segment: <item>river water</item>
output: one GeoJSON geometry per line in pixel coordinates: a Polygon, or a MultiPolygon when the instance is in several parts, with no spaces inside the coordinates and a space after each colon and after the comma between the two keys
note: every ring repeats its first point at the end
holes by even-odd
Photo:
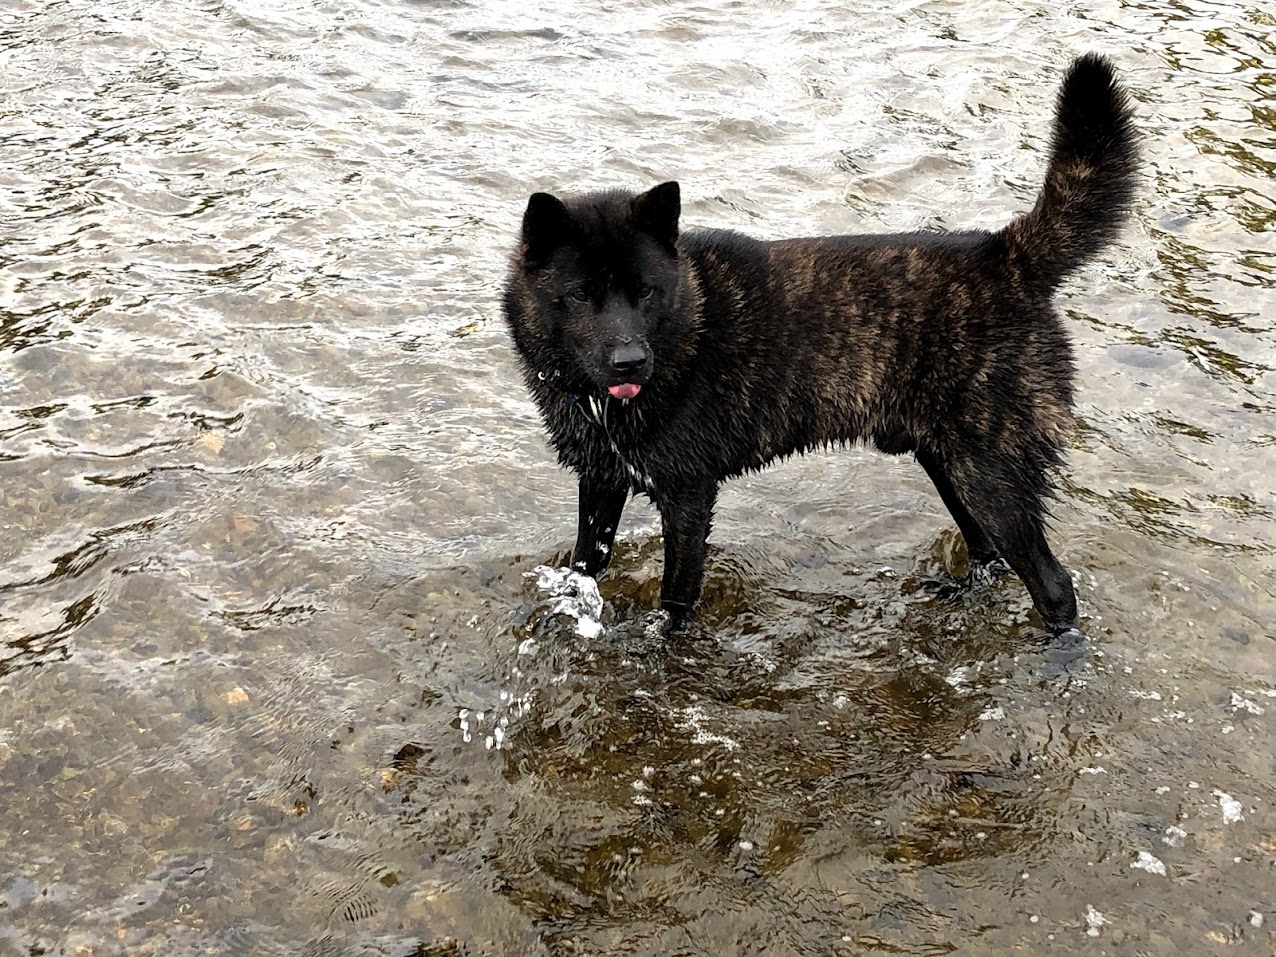
{"type": "Polygon", "coordinates": [[[1276,523],[1276,14],[1270,4],[1223,2],[721,2],[512,3],[506,0],[6,0],[0,15],[0,955],[454,955],[1265,954],[1276,951],[1276,523]],[[859,449],[807,457],[727,486],[721,501],[700,628],[668,648],[644,626],[659,589],[659,527],[650,505],[629,507],[596,632],[554,573],[574,535],[574,485],[549,454],[496,308],[503,267],[529,191],[683,182],[685,224],[739,228],[760,236],[998,224],[1031,202],[1043,167],[1051,99],[1066,61],[1091,48],[1113,56],[1137,99],[1146,170],[1135,219],[1119,243],[1061,293],[1080,359],[1079,422],[1051,537],[1075,577],[1095,657],[1062,677],[1044,667],[1025,591],[1012,576],[962,599],[938,599],[925,582],[963,563],[956,532],[920,468],[859,449]]]}

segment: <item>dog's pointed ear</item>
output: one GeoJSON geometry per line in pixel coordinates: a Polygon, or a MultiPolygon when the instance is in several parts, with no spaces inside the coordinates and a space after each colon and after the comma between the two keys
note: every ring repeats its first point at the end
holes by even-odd
{"type": "Polygon", "coordinates": [[[631,205],[634,224],[640,230],[672,248],[677,240],[680,211],[680,188],[678,182],[670,181],[656,186],[633,199],[631,205]]]}
{"type": "Polygon", "coordinates": [[[545,263],[556,250],[570,239],[574,232],[574,225],[569,211],[563,202],[553,195],[538,191],[530,196],[522,221],[522,240],[524,257],[529,264],[537,265],[545,263]]]}

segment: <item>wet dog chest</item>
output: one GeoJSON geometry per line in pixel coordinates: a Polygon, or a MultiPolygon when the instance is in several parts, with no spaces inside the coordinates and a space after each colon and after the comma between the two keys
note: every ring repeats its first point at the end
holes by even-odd
{"type": "Polygon", "coordinates": [[[630,444],[618,440],[618,436],[623,436],[620,424],[614,421],[607,401],[591,396],[572,396],[571,402],[583,417],[591,434],[603,444],[619,463],[626,477],[635,490],[653,494],[656,490],[656,483],[643,463],[643,455],[636,448],[625,448],[630,444]]]}

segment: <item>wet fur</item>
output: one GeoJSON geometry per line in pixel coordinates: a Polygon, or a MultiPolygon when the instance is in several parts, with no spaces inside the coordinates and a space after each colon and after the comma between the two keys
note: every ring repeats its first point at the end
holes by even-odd
{"type": "Polygon", "coordinates": [[[1059,465],[1071,426],[1075,367],[1069,337],[1051,301],[1057,285],[1114,239],[1132,200],[1137,159],[1130,105],[1107,60],[1090,54],[1072,63],[1059,94],[1049,167],[1034,209],[1001,230],[822,237],[765,242],[722,230],[678,231],[679,189],[669,182],[642,194],[612,191],[559,199],[540,192],[530,199],[505,290],[504,310],[527,380],[560,461],[580,477],[580,515],[573,564],[594,576],[604,571],[624,503],[634,490],[648,493],[661,513],[665,550],[662,603],[679,624],[689,617],[699,596],[714,502],[721,482],[796,452],[863,439],[892,454],[915,453],[962,531],[973,563],[1004,559],[1022,577],[1045,624],[1056,633],[1077,627],[1076,603],[1070,578],[1051,553],[1043,534],[1052,467],[1059,465]],[[616,348],[645,349],[641,394],[628,403],[609,397],[616,348]]]}

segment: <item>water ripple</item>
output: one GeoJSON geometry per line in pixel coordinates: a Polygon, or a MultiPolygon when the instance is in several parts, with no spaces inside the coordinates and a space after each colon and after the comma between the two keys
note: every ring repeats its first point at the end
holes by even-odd
{"type": "Polygon", "coordinates": [[[1103,2],[1083,10],[972,2],[625,3],[590,9],[434,0],[140,2],[12,0],[0,14],[0,500],[0,788],[8,826],[0,857],[0,947],[26,953],[657,954],[1019,953],[1060,947],[1092,927],[1114,948],[1265,947],[1270,820],[1276,580],[1274,211],[1276,19],[1251,3],[1103,2]],[[655,635],[661,552],[654,510],[632,505],[588,635],[524,574],[565,560],[574,518],[574,484],[553,462],[499,320],[498,288],[527,192],[683,181],[686,223],[744,229],[763,237],[836,231],[999,225],[1039,188],[1053,86],[1066,59],[1087,48],[1111,53],[1135,93],[1146,171],[1134,221],[1115,248],[1061,293],[1081,367],[1078,427],[1051,531],[1076,582],[1096,657],[1064,687],[1041,679],[1040,624],[1013,576],[947,599],[932,584],[967,567],[963,544],[915,466],[858,450],[794,461],[726,487],[719,503],[701,630],[671,648],[655,635]],[[1215,790],[1241,803],[1243,819],[1223,820],[1215,790]]]}

